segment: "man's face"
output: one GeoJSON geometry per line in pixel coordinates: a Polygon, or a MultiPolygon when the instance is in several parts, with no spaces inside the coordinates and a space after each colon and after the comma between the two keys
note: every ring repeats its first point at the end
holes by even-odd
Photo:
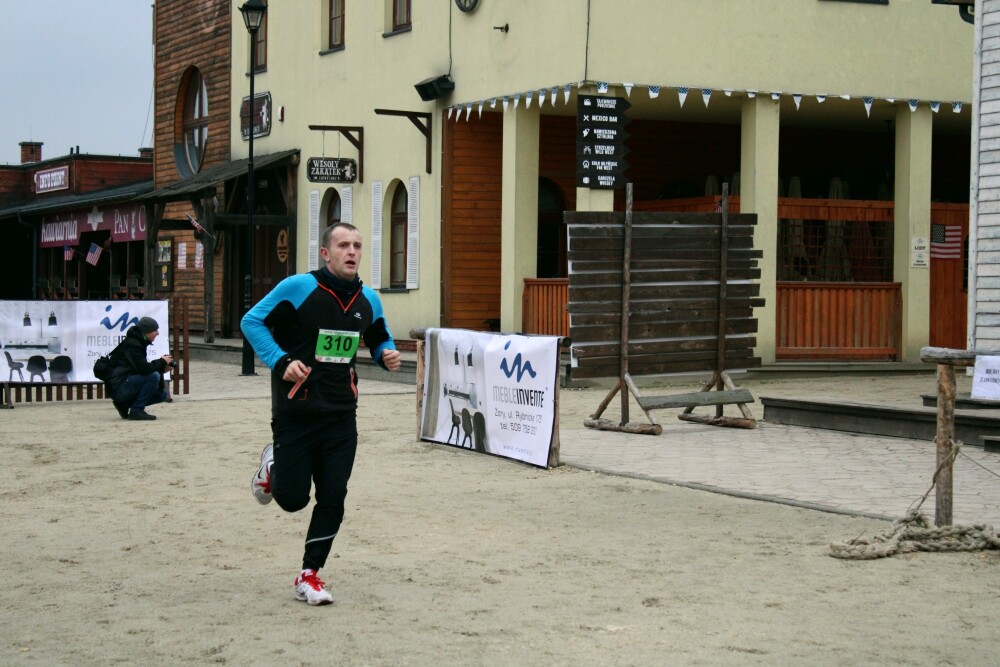
{"type": "Polygon", "coordinates": [[[148,341],[151,342],[155,341],[156,337],[159,335],[159,331],[157,329],[146,334],[145,335],[148,341]]]}
{"type": "Polygon", "coordinates": [[[362,252],[362,236],[357,230],[351,230],[344,227],[336,227],[332,233],[329,244],[320,250],[321,256],[330,272],[340,279],[350,281],[355,278],[360,264],[362,252]]]}

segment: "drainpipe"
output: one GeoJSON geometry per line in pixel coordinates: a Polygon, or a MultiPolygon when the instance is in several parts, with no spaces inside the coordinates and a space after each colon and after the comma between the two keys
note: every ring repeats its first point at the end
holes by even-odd
{"type": "Polygon", "coordinates": [[[17,220],[20,225],[27,227],[31,230],[32,236],[32,253],[31,290],[32,300],[37,300],[37,286],[38,280],[37,276],[38,250],[38,240],[37,238],[38,230],[35,225],[25,222],[21,213],[17,213],[17,220]]]}

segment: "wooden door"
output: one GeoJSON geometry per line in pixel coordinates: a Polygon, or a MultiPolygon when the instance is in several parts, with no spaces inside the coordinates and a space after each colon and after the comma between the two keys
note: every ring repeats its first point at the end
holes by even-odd
{"type": "Polygon", "coordinates": [[[933,346],[964,350],[967,346],[968,277],[968,254],[969,208],[967,204],[932,204],[931,213],[930,288],[930,322],[929,345],[933,346]]]}

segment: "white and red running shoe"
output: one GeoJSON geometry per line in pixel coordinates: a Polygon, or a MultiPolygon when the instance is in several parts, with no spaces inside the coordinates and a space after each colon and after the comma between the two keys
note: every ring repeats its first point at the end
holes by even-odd
{"type": "Polygon", "coordinates": [[[254,498],[261,504],[267,504],[272,501],[271,486],[271,469],[273,462],[273,444],[268,444],[263,450],[261,456],[261,463],[258,471],[253,477],[251,481],[251,488],[254,498]]]}
{"type": "Polygon", "coordinates": [[[297,600],[306,602],[311,605],[322,605],[331,604],[333,601],[332,595],[325,589],[325,584],[318,576],[317,571],[310,569],[305,569],[296,578],[294,582],[295,594],[297,600]]]}

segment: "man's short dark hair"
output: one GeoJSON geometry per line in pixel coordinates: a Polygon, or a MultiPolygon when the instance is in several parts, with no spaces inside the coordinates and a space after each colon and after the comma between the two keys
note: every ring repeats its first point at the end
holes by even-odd
{"type": "Polygon", "coordinates": [[[357,227],[347,222],[335,222],[324,231],[321,247],[328,247],[330,240],[335,229],[342,228],[352,231],[359,231],[357,227]]]}

